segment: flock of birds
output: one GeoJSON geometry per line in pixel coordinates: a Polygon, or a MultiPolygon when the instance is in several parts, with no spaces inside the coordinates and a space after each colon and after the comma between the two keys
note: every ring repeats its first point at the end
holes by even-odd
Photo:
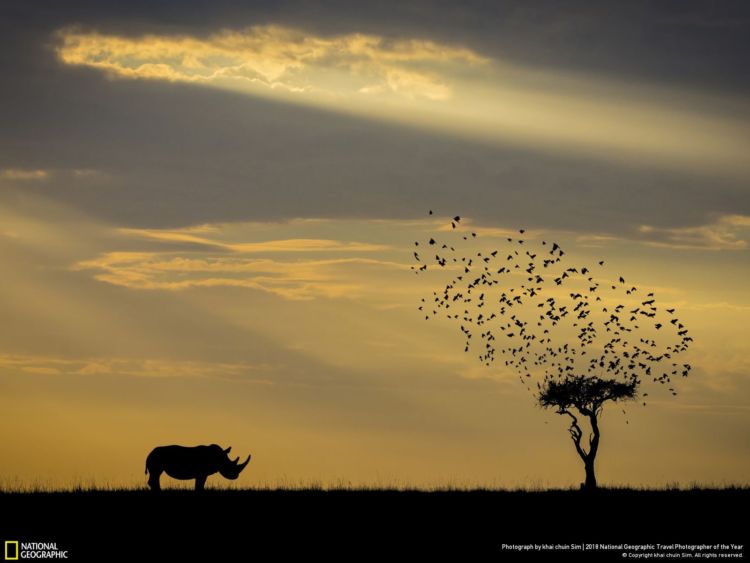
{"type": "Polygon", "coordinates": [[[479,361],[490,366],[500,354],[528,388],[535,375],[544,375],[536,384],[540,390],[550,380],[583,375],[641,383],[648,380],[665,385],[674,396],[673,378],[690,374],[691,365],[677,361],[693,340],[673,308],[659,307],[653,292],[645,292],[618,276],[611,280],[603,279],[605,261],[599,261],[594,267],[565,264],[566,253],[558,243],[524,238],[525,229],[507,238],[505,248],[478,249],[476,232],[463,228],[460,215],[450,220],[451,227],[421,242],[415,241],[413,271],[419,275],[436,268],[455,274],[442,289],[423,299],[419,307],[427,320],[443,315],[458,324],[465,340],[464,350],[469,353],[473,343],[479,343],[479,361]],[[672,343],[660,348],[656,335],[671,337],[672,343]]]}

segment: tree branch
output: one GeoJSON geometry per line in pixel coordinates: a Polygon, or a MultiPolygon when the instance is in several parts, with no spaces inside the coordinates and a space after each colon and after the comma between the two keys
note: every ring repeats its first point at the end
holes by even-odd
{"type": "Polygon", "coordinates": [[[578,423],[577,417],[567,409],[558,411],[561,414],[566,414],[570,416],[572,420],[569,430],[573,442],[577,452],[583,461],[586,462],[589,455],[583,449],[580,444],[582,435],[582,431],[578,423]]]}
{"type": "Polygon", "coordinates": [[[597,453],[600,436],[597,417],[597,412],[595,411],[589,418],[593,434],[590,438],[590,442],[589,455],[593,461],[597,453]]]}

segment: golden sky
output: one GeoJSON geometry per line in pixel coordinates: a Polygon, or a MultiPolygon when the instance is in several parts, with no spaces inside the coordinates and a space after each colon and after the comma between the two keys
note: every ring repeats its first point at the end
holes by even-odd
{"type": "MultiPolygon", "coordinates": [[[[178,229],[125,229],[102,224],[58,206],[37,201],[35,217],[3,212],[2,252],[10,265],[1,302],[8,318],[1,334],[6,345],[0,359],[4,428],[13,428],[13,436],[6,438],[13,464],[4,466],[4,478],[60,483],[91,479],[109,483],[138,483],[142,454],[154,444],[223,441],[256,457],[243,485],[301,481],[416,484],[566,485],[577,478],[580,469],[566,438],[564,421],[535,407],[532,396],[502,363],[487,368],[465,353],[457,328],[447,321],[425,322],[417,307],[436,281],[412,275],[410,244],[439,230],[440,220],[299,220],[202,225],[178,229]]],[[[636,283],[651,284],[665,305],[675,305],[697,341],[688,358],[696,367],[676,398],[657,391],[647,407],[629,406],[627,417],[615,406],[606,411],[599,473],[608,483],[641,483],[742,481],[748,459],[739,444],[748,425],[745,324],[750,306],[745,289],[747,264],[737,262],[748,250],[732,242],[748,236],[747,224],[741,224],[720,236],[707,226],[705,235],[655,245],[644,241],[548,232],[587,263],[603,256],[636,283]]],[[[506,233],[499,224],[478,234],[490,246],[503,240],[506,233]]]]}
{"type": "MultiPolygon", "coordinates": [[[[438,278],[413,275],[413,243],[449,229],[449,217],[462,214],[461,229],[478,233],[476,248],[493,248],[522,227],[532,240],[556,240],[580,264],[606,259],[605,280],[623,275],[677,309],[695,341],[687,356],[694,369],[675,397],[656,388],[648,403],[605,408],[597,473],[602,484],[746,483],[750,468],[750,361],[747,354],[750,217],[747,99],[730,63],[695,62],[705,77],[691,75],[668,50],[632,69],[625,38],[602,35],[603,54],[580,51],[563,36],[577,27],[544,27],[547,39],[560,42],[560,53],[540,53],[529,40],[526,55],[494,40],[477,22],[481,9],[467,8],[454,30],[451,16],[431,31],[408,19],[391,30],[384,15],[373,12],[371,22],[320,12],[307,25],[288,15],[232,18],[220,9],[208,23],[165,24],[156,18],[77,12],[47,20],[31,10],[38,26],[12,36],[28,58],[6,64],[4,154],[0,159],[0,253],[3,275],[0,297],[0,486],[86,484],[142,486],[145,456],[156,444],[217,442],[254,458],[236,485],[358,484],[392,486],[573,486],[583,472],[561,417],[537,408],[533,396],[501,361],[488,368],[464,350],[458,327],[446,320],[424,321],[419,301],[440,286],[438,278]]],[[[607,17],[595,12],[575,25],[607,28],[607,17]]],[[[511,33],[536,33],[519,12],[511,33]]],[[[677,37],[690,32],[683,21],[667,32],[677,37]]]]}

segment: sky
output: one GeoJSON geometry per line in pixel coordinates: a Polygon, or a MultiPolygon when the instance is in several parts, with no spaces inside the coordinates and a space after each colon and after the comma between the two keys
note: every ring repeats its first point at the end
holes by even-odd
{"type": "Polygon", "coordinates": [[[556,240],[580,264],[606,259],[605,280],[623,275],[676,308],[693,335],[690,378],[680,381],[677,396],[655,390],[649,403],[605,408],[597,473],[602,483],[644,486],[745,483],[750,470],[750,361],[747,357],[750,259],[750,78],[744,68],[750,48],[750,8],[744,2],[391,2],[73,2],[4,2],[0,8],[0,250],[3,275],[0,284],[0,486],[144,485],[144,457],[155,445],[217,443],[254,456],[236,486],[298,485],[576,487],[583,473],[562,417],[542,409],[503,361],[487,367],[464,351],[462,335],[448,319],[426,321],[418,306],[440,280],[412,272],[414,242],[444,231],[455,214],[463,218],[458,234],[477,231],[479,248],[494,248],[522,227],[532,240],[556,240]]]}

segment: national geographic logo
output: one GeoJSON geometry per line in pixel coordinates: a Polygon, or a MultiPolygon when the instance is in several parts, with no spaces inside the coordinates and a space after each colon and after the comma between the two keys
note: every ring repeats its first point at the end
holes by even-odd
{"type": "Polygon", "coordinates": [[[19,541],[5,541],[4,556],[5,560],[19,560],[19,541]]]}
{"type": "Polygon", "coordinates": [[[11,561],[37,559],[45,560],[64,559],[68,559],[68,551],[59,549],[56,542],[23,542],[16,540],[6,540],[4,546],[4,560],[11,561]]]}

